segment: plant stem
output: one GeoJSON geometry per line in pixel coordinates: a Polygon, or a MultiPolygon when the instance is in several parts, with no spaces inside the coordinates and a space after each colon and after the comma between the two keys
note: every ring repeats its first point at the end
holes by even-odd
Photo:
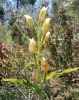
{"type": "Polygon", "coordinates": [[[40,59],[40,22],[38,22],[38,31],[37,35],[38,39],[38,65],[37,63],[38,69],[38,73],[40,82],[41,82],[40,71],[41,73],[40,69],[39,65],[40,67],[39,63],[40,59]]]}
{"type": "MultiPolygon", "coordinates": [[[[36,56],[34,52],[34,57],[36,67],[37,65],[36,56]]],[[[37,68],[38,68],[38,67],[37,66],[37,68]]]]}
{"type": "Polygon", "coordinates": [[[29,38],[25,35],[26,34],[22,32],[22,31],[16,23],[15,24],[15,25],[21,33],[25,38],[28,42],[29,40],[29,38]]]}
{"type": "Polygon", "coordinates": [[[37,33],[38,37],[38,61],[40,57],[40,20],[38,23],[38,35],[37,33]]]}
{"type": "Polygon", "coordinates": [[[46,78],[46,72],[44,72],[43,82],[45,82],[46,78]]]}
{"type": "Polygon", "coordinates": [[[46,72],[44,72],[43,82],[41,82],[41,94],[40,99],[43,100],[43,84],[45,81],[46,76],[46,72]]]}
{"type": "Polygon", "coordinates": [[[40,85],[41,87],[41,92],[40,99],[43,100],[43,83],[42,81],[40,85]]]}
{"type": "Polygon", "coordinates": [[[37,35],[38,39],[38,66],[37,64],[38,68],[38,72],[40,85],[41,91],[40,96],[40,100],[43,100],[43,94],[42,96],[43,92],[43,82],[41,80],[41,70],[39,62],[40,64],[40,57],[41,47],[40,42],[41,44],[40,37],[40,20],[38,23],[38,31],[37,35]]]}

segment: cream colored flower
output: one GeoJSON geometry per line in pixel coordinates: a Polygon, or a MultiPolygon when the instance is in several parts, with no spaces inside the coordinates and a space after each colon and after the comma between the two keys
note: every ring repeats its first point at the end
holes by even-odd
{"type": "Polygon", "coordinates": [[[27,14],[28,15],[24,15],[29,26],[32,27],[34,26],[34,22],[32,18],[33,17],[31,17],[27,14]]]}
{"type": "Polygon", "coordinates": [[[47,8],[48,7],[43,7],[40,11],[39,15],[39,19],[40,21],[44,20],[46,14],[47,8]]]}
{"type": "Polygon", "coordinates": [[[41,67],[44,72],[47,72],[49,68],[47,60],[43,57],[42,56],[41,67]]]}
{"type": "Polygon", "coordinates": [[[33,83],[36,84],[38,83],[38,73],[36,69],[35,69],[32,74],[33,83]]]}
{"type": "Polygon", "coordinates": [[[43,33],[45,33],[46,34],[49,30],[50,32],[50,18],[46,18],[43,24],[43,33]]]}
{"type": "Polygon", "coordinates": [[[34,39],[32,38],[31,40],[30,38],[29,49],[31,53],[35,53],[36,49],[36,43],[34,39]]]}
{"type": "Polygon", "coordinates": [[[45,36],[45,41],[48,41],[50,34],[50,32],[47,32],[45,36]]]}

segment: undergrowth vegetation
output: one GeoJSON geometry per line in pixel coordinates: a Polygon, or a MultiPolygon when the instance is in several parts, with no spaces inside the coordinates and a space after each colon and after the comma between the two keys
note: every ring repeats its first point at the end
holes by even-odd
{"type": "Polygon", "coordinates": [[[78,76],[79,63],[78,58],[79,54],[78,53],[78,48],[79,46],[77,40],[75,43],[75,35],[77,31],[76,30],[76,26],[71,22],[69,15],[68,17],[66,13],[66,9],[62,4],[58,9],[58,18],[55,23],[52,18],[49,18],[46,14],[47,8],[45,7],[42,8],[39,13],[38,20],[35,22],[32,17],[27,14],[25,15],[24,16],[26,20],[28,27],[28,34],[25,34],[23,30],[19,27],[18,23],[14,22],[15,31],[18,30],[18,35],[20,32],[20,39],[19,43],[15,44],[8,44],[11,42],[5,43],[1,43],[0,46],[0,84],[1,88],[0,93],[0,100],[56,100],[57,96],[59,98],[57,100],[78,100],[79,96],[79,92],[75,91],[75,85],[71,84],[78,81],[76,79],[78,76]],[[55,89],[57,83],[58,87],[57,86],[55,91],[55,89]],[[62,85],[58,85],[58,81],[60,84],[62,85]],[[61,95],[63,98],[65,99],[61,99],[61,95]],[[25,45],[22,44],[24,43],[25,45]]]}

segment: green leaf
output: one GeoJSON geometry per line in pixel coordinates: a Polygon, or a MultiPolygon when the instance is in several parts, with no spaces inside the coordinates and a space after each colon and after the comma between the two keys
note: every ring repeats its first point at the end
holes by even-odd
{"type": "Polygon", "coordinates": [[[29,42],[29,38],[24,34],[26,33],[23,33],[23,32],[17,24],[18,23],[14,23],[17,28],[21,33],[25,39],[29,42]]]}
{"type": "Polygon", "coordinates": [[[73,72],[78,70],[79,68],[79,67],[75,68],[70,68],[62,71],[61,74],[65,74],[73,72]]]}
{"type": "Polygon", "coordinates": [[[35,64],[34,62],[31,62],[27,64],[23,69],[23,71],[28,67],[32,65],[36,65],[35,64]]]}
{"type": "Polygon", "coordinates": [[[75,68],[71,68],[60,71],[55,71],[51,73],[46,76],[46,80],[48,80],[54,77],[58,77],[63,75],[66,74],[76,71],[79,69],[79,67],[75,68]]]}
{"type": "Polygon", "coordinates": [[[41,90],[40,89],[37,85],[30,83],[30,82],[23,79],[24,80],[20,80],[15,78],[10,78],[8,79],[2,79],[2,81],[6,82],[10,82],[21,85],[27,87],[31,90],[39,94],[40,94],[41,90]]]}
{"type": "Polygon", "coordinates": [[[48,80],[54,77],[60,76],[58,75],[60,74],[56,71],[55,71],[51,73],[46,76],[46,80],[48,80]]]}
{"type": "Polygon", "coordinates": [[[17,84],[23,85],[23,81],[21,80],[19,80],[15,78],[11,78],[9,79],[2,79],[2,81],[9,82],[11,82],[17,84]]]}

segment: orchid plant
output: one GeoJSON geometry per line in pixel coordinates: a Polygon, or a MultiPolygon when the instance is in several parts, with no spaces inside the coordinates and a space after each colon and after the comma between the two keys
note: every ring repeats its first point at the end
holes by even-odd
{"type": "MultiPolygon", "coordinates": [[[[36,40],[33,38],[30,39],[20,30],[22,34],[26,39],[28,41],[29,47],[28,46],[30,53],[34,56],[32,56],[34,60],[32,61],[34,62],[30,62],[22,69],[25,70],[26,70],[26,66],[30,66],[29,67],[32,65],[35,66],[32,73],[32,81],[33,79],[32,83],[30,80],[28,81],[24,79],[20,80],[20,79],[13,78],[7,79],[2,79],[2,81],[15,83],[18,84],[28,87],[30,88],[28,89],[30,89],[38,94],[40,98],[40,100],[44,100],[44,95],[43,97],[44,89],[44,85],[45,87],[44,83],[50,79],[54,77],[58,77],[64,74],[67,74],[71,72],[75,71],[79,69],[79,67],[75,68],[66,69],[61,71],[56,71],[49,73],[48,72],[50,68],[48,62],[45,57],[42,56],[41,53],[42,50],[45,44],[46,44],[50,37],[51,33],[50,24],[51,18],[45,18],[47,9],[47,7],[43,7],[40,11],[39,15],[38,24],[38,29],[36,31],[37,40],[36,40]]],[[[27,14],[23,16],[25,17],[27,24],[28,24],[30,28],[34,28],[35,23],[32,17],[27,14]]],[[[16,25],[17,27],[18,29],[18,25],[16,25]]]]}

